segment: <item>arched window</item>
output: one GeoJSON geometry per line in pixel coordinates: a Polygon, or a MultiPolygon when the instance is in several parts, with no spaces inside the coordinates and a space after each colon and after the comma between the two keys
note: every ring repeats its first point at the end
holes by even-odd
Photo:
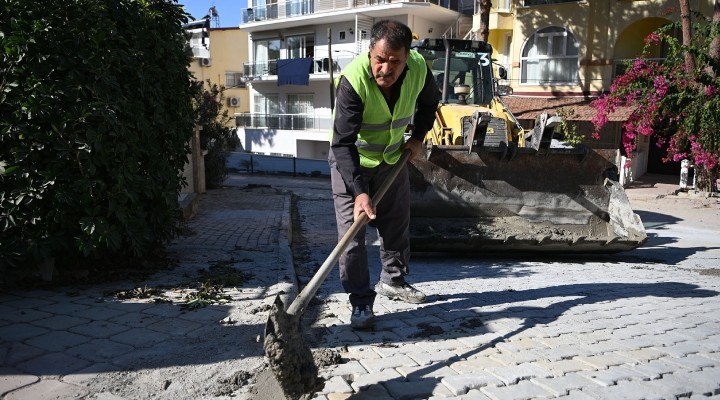
{"type": "Polygon", "coordinates": [[[559,27],[548,27],[538,31],[527,40],[522,51],[521,64],[521,84],[547,84],[551,85],[562,84],[573,84],[578,82],[578,69],[579,63],[578,44],[573,35],[563,28],[559,27]]]}

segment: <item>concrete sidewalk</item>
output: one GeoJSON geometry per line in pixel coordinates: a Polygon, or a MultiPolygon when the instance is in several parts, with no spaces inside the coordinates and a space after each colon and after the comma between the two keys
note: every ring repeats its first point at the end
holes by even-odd
{"type": "Polygon", "coordinates": [[[211,190],[201,196],[198,214],[187,223],[188,235],[176,239],[169,248],[170,256],[178,261],[175,268],[155,275],[143,282],[117,282],[0,294],[0,394],[3,399],[170,399],[237,398],[247,394],[249,381],[264,361],[261,338],[270,303],[278,293],[286,299],[297,292],[288,239],[290,230],[290,194],[267,187],[252,185],[211,190]],[[219,302],[203,307],[200,299],[194,303],[201,307],[188,309],[188,296],[198,292],[198,284],[211,277],[222,278],[233,271],[242,271],[236,286],[225,287],[219,302]]]}

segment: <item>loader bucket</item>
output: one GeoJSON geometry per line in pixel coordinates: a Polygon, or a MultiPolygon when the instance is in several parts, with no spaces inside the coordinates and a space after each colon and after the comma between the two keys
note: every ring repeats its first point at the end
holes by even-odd
{"type": "Polygon", "coordinates": [[[589,149],[549,149],[539,152],[529,149],[518,148],[511,160],[497,150],[485,147],[469,150],[467,146],[433,146],[424,158],[414,160],[409,166],[411,189],[411,246],[413,251],[428,252],[464,251],[469,252],[501,252],[510,251],[568,253],[614,253],[638,248],[648,239],[640,218],[632,210],[623,188],[616,182],[607,178],[615,166],[599,153],[589,149]]]}

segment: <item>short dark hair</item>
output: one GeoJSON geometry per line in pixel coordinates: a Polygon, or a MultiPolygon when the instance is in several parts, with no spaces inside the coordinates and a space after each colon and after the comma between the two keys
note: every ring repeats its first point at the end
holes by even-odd
{"type": "Polygon", "coordinates": [[[386,40],[389,46],[393,50],[397,50],[404,48],[406,52],[410,51],[412,44],[412,32],[409,27],[399,21],[389,20],[383,20],[374,24],[371,30],[370,47],[372,49],[377,41],[382,39],[386,40]]]}

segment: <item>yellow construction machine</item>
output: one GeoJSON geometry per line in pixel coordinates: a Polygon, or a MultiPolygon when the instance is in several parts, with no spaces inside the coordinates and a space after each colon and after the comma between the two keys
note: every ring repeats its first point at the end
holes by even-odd
{"type": "Polygon", "coordinates": [[[441,38],[418,40],[413,47],[426,58],[442,92],[435,125],[426,137],[426,156],[409,164],[411,188],[411,246],[414,251],[460,251],[481,252],[514,251],[570,253],[612,253],[634,249],[646,242],[647,236],[639,216],[634,213],[623,188],[614,179],[617,169],[610,157],[585,146],[571,147],[553,138],[555,128],[561,121],[558,116],[540,115],[532,129],[525,130],[500,97],[511,88],[499,85],[494,72],[503,80],[507,76],[504,68],[493,63],[491,44],[479,41],[441,38]]]}

